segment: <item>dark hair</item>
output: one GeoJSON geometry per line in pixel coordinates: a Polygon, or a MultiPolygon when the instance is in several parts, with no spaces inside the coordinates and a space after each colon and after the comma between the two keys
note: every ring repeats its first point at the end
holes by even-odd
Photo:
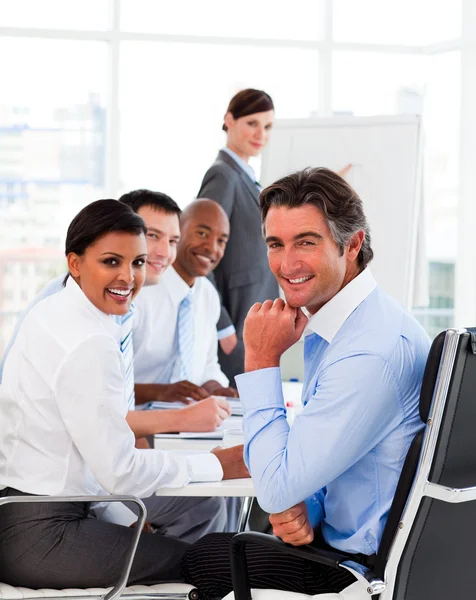
{"type": "MultiPolygon", "coordinates": [[[[237,119],[252,114],[261,112],[265,112],[270,110],[274,110],[274,105],[271,97],[265,91],[249,88],[237,93],[231,100],[227,109],[227,113],[230,112],[236,120],[237,119]]],[[[223,123],[222,129],[227,132],[227,126],[223,123]]]]}
{"type": "Polygon", "coordinates": [[[260,204],[263,223],[271,206],[281,206],[289,208],[295,208],[310,204],[314,205],[322,214],[330,230],[332,236],[342,254],[351,237],[359,230],[364,230],[365,236],[357,260],[363,270],[373,257],[373,252],[371,245],[370,229],[364,213],[362,201],[356,192],[344,179],[334,172],[326,168],[310,168],[288,175],[269,186],[260,193],[260,204]]]}
{"type": "MultiPolygon", "coordinates": [[[[103,235],[112,232],[124,232],[139,235],[146,232],[146,228],[142,218],[138,215],[128,206],[113,199],[102,199],[85,206],[73,219],[68,228],[65,245],[65,256],[72,252],[80,256],[103,235]]],[[[64,280],[65,284],[69,273],[64,280]]]]}
{"type": "Polygon", "coordinates": [[[137,212],[143,206],[149,206],[157,210],[161,210],[167,214],[175,214],[180,216],[181,210],[175,201],[169,196],[160,192],[156,192],[146,189],[138,189],[122,195],[119,199],[120,202],[131,207],[134,212],[137,212]]]}

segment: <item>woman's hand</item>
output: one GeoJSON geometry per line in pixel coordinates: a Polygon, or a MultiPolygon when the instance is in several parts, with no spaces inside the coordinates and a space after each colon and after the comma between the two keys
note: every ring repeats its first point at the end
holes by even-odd
{"type": "Polygon", "coordinates": [[[222,398],[217,398],[212,396],[198,403],[195,403],[180,410],[180,431],[189,431],[204,432],[215,431],[231,413],[231,408],[228,402],[222,398]]]}

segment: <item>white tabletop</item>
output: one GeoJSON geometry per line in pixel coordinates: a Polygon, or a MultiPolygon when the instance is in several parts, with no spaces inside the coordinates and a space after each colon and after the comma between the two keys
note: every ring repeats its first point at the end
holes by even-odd
{"type": "Polygon", "coordinates": [[[191,483],[185,486],[178,488],[162,488],[156,491],[156,495],[161,496],[186,496],[195,497],[206,496],[233,497],[255,497],[255,490],[251,478],[227,480],[218,482],[196,483],[191,483]]]}
{"type": "MultiPolygon", "coordinates": [[[[208,439],[191,439],[165,438],[156,436],[154,442],[154,448],[164,450],[200,452],[208,452],[215,447],[224,445],[223,440],[217,439],[212,440],[208,439]]],[[[283,382],[283,391],[285,402],[291,401],[294,405],[294,413],[297,415],[302,409],[301,403],[302,383],[298,382],[283,382]]],[[[242,417],[231,417],[225,420],[224,425],[225,429],[242,429],[242,417]]],[[[238,439],[236,443],[243,443],[238,439]]]]}
{"type": "Polygon", "coordinates": [[[154,448],[166,451],[179,451],[185,454],[189,452],[191,453],[200,452],[206,453],[217,447],[222,446],[223,442],[222,440],[192,439],[167,439],[155,437],[154,442],[154,448]]]}
{"type": "MultiPolygon", "coordinates": [[[[184,451],[184,453],[189,451],[196,452],[208,452],[217,447],[225,445],[223,439],[208,439],[170,438],[155,436],[154,441],[154,448],[169,451],[184,451]]],[[[224,429],[242,429],[242,417],[238,417],[232,416],[225,420],[223,424],[224,429]]],[[[243,443],[242,437],[241,439],[237,439],[236,444],[243,443]]]]}

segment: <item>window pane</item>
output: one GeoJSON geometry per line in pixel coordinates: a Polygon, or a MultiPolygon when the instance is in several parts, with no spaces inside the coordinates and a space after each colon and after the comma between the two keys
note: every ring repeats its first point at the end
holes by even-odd
{"type": "Polygon", "coordinates": [[[459,38],[461,34],[461,0],[416,0],[385,1],[381,0],[333,0],[334,14],[334,37],[336,41],[352,42],[420,45],[459,38]]]}
{"type": "Polygon", "coordinates": [[[460,52],[452,52],[430,58],[428,65],[428,76],[425,87],[424,110],[425,138],[424,186],[427,211],[427,248],[429,257],[435,261],[452,261],[456,260],[457,238],[457,220],[459,156],[460,86],[460,52]]]}
{"type": "Polygon", "coordinates": [[[61,0],[0,0],[0,26],[5,27],[26,27],[79,29],[109,29],[110,0],[83,0],[79,1],[61,0]]]}
{"type": "Polygon", "coordinates": [[[126,191],[140,187],[148,187],[170,194],[179,204],[184,205],[193,199],[198,190],[204,174],[225,142],[225,135],[221,129],[228,102],[237,91],[246,87],[256,87],[266,90],[274,100],[277,118],[307,117],[317,109],[318,52],[309,50],[277,49],[205,45],[126,42],[121,52],[121,167],[122,189],[126,191]],[[292,74],[292,86],[289,78],[286,74],[292,74]]]}
{"type": "Polygon", "coordinates": [[[333,108],[335,112],[359,115],[394,114],[413,112],[420,112],[422,106],[412,107],[412,97],[418,105],[418,95],[421,91],[427,57],[384,53],[350,52],[335,52],[333,58],[333,108]]]}
{"type": "Polygon", "coordinates": [[[177,0],[173,2],[157,2],[157,0],[121,0],[121,29],[128,31],[198,35],[288,39],[302,40],[306,39],[313,40],[320,39],[322,19],[320,19],[320,2],[316,0],[295,0],[290,10],[290,3],[280,0],[245,0],[232,4],[223,0],[177,0]]]}
{"type": "Polygon", "coordinates": [[[430,306],[426,309],[422,309],[416,314],[425,325],[430,335],[434,336],[442,330],[454,325],[454,275],[457,247],[457,224],[459,161],[460,81],[460,52],[452,52],[433,57],[428,60],[427,75],[424,98],[424,168],[423,175],[426,216],[426,232],[427,252],[430,262],[430,306]]]}
{"type": "Polygon", "coordinates": [[[60,41],[0,38],[0,56],[15,56],[15,61],[0,62],[0,80],[12,83],[3,87],[0,102],[0,238],[0,356],[9,338],[17,316],[38,290],[52,277],[64,269],[63,245],[67,227],[72,217],[82,206],[102,196],[104,180],[105,106],[105,90],[107,49],[105,44],[92,42],[60,41]]]}
{"type": "Polygon", "coordinates": [[[413,113],[422,113],[424,132],[423,159],[423,191],[425,207],[425,231],[427,256],[430,262],[429,281],[430,304],[428,308],[417,308],[415,313],[432,337],[444,328],[452,325],[454,300],[454,265],[456,256],[457,230],[459,122],[460,118],[460,52],[453,52],[425,57],[385,54],[336,52],[334,58],[334,109],[359,115],[413,113]]]}
{"type": "Polygon", "coordinates": [[[455,266],[454,262],[438,262],[430,261],[429,266],[429,275],[430,303],[428,308],[418,308],[413,310],[414,314],[428,333],[432,340],[443,330],[454,326],[454,274],[455,266]]]}

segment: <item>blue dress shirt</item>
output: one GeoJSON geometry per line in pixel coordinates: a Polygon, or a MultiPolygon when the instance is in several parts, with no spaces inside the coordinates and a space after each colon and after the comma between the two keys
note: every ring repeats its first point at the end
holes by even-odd
{"type": "Polygon", "coordinates": [[[255,173],[252,167],[237,155],[237,154],[227,147],[221,149],[228,154],[249,177],[253,183],[255,183],[259,191],[262,189],[258,182],[257,182],[255,173]]]}
{"type": "Polygon", "coordinates": [[[326,542],[337,549],[353,553],[374,554],[377,550],[406,454],[413,437],[423,427],[418,410],[419,396],[430,340],[416,320],[376,285],[369,269],[365,269],[312,317],[307,326],[304,351],[305,375],[303,390],[303,411],[297,416],[291,429],[287,423],[279,368],[262,369],[236,377],[239,393],[244,409],[245,461],[250,470],[260,504],[268,512],[277,513],[305,500],[311,525],[320,525],[326,542]]]}

